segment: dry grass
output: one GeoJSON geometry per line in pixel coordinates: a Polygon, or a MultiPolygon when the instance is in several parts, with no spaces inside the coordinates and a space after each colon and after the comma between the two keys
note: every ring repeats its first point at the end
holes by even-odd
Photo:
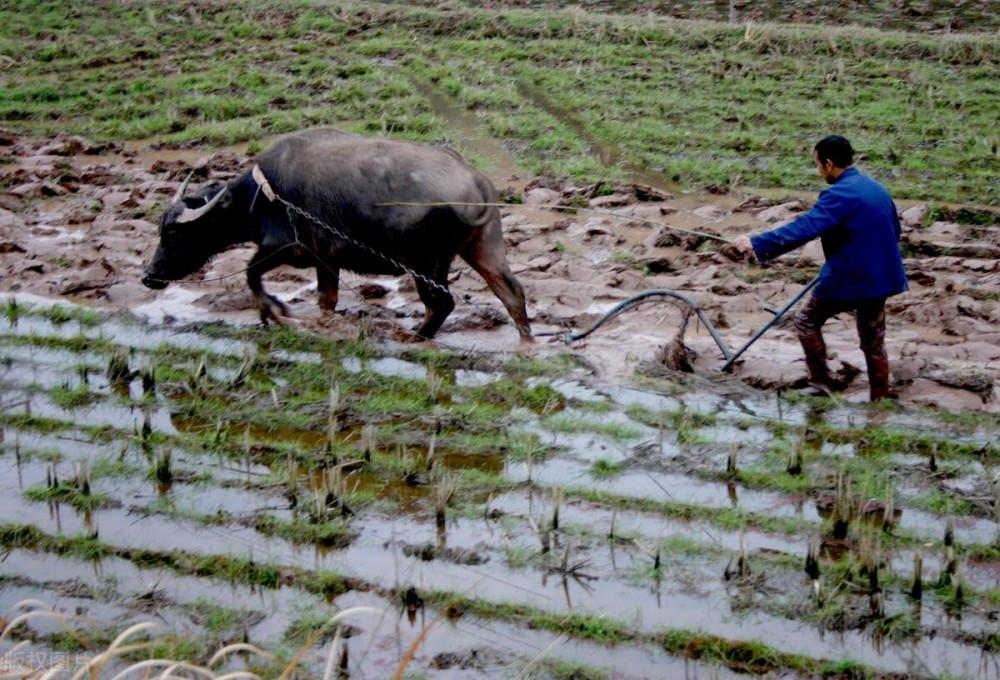
{"type": "MultiPolygon", "coordinates": [[[[117,665],[157,648],[157,640],[152,638],[134,642],[128,642],[143,634],[147,635],[163,626],[150,621],[137,623],[123,630],[105,650],[95,654],[78,654],[41,667],[24,661],[39,659],[39,654],[29,654],[31,638],[18,641],[0,657],[0,678],[15,680],[42,680],[68,677],[72,680],[94,680],[105,677],[115,680],[131,678],[147,678],[187,680],[201,679],[214,680],[261,679],[261,675],[248,671],[232,671],[218,668],[233,654],[240,653],[249,655],[268,665],[282,669],[278,678],[286,680],[298,671],[303,658],[330,628],[337,627],[330,645],[323,680],[334,678],[341,645],[342,622],[349,617],[359,615],[386,616],[386,611],[370,607],[354,607],[337,613],[316,630],[285,666],[275,654],[248,643],[234,643],[222,647],[202,666],[186,660],[151,658],[129,661],[119,670],[117,665]]],[[[53,610],[46,603],[36,600],[23,600],[12,608],[15,615],[6,622],[0,635],[0,643],[13,642],[19,627],[41,618],[62,622],[70,635],[74,635],[73,624],[86,624],[86,619],[53,610]]],[[[401,676],[415,648],[424,637],[424,631],[401,662],[397,675],[401,676]]]]}

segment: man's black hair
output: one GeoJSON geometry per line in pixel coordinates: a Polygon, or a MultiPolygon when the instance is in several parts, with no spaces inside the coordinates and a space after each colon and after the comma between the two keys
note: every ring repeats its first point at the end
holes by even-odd
{"type": "Polygon", "coordinates": [[[854,151],[848,139],[839,135],[829,135],[818,142],[815,147],[818,158],[821,163],[827,160],[832,161],[835,166],[839,168],[847,168],[852,164],[854,151]]]}

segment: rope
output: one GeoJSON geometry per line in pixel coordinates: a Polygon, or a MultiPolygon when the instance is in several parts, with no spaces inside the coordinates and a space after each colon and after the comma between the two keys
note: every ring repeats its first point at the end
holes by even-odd
{"type": "MultiPolygon", "coordinates": [[[[248,266],[225,275],[209,278],[203,278],[198,281],[200,283],[219,282],[247,272],[251,268],[248,266]]],[[[282,246],[260,260],[263,262],[276,256],[284,250],[300,245],[305,245],[298,243],[290,243],[282,246]]],[[[165,283],[172,283],[172,281],[160,279],[149,279],[165,283]]]]}
{"type": "MultiPolygon", "coordinates": [[[[482,309],[483,305],[472,303],[470,296],[459,297],[451,292],[447,287],[363,242],[328,224],[311,213],[274,192],[259,166],[254,165],[253,178],[258,186],[258,194],[263,192],[268,200],[279,202],[285,206],[295,237],[295,242],[282,246],[266,257],[271,258],[287,248],[299,246],[311,252],[310,248],[298,238],[298,231],[295,227],[295,215],[302,217],[330,234],[408,274],[456,302],[471,303],[482,309]]],[[[373,204],[378,207],[404,206],[417,207],[445,207],[458,206],[481,207],[521,207],[580,212],[640,222],[703,238],[729,243],[729,239],[713,234],[691,230],[632,215],[611,211],[554,204],[523,204],[480,202],[409,202],[397,201],[373,204]]],[[[574,334],[568,331],[537,333],[537,337],[560,336],[567,344],[580,340],[596,330],[607,321],[650,297],[659,296],[678,298],[687,303],[702,315],[696,304],[681,295],[668,291],[657,290],[638,294],[622,302],[582,333],[574,334]]],[[[213,279],[202,279],[203,283],[221,281],[248,271],[250,267],[213,279]]],[[[330,269],[317,255],[313,253],[318,264],[330,269]]]]}
{"type": "MultiPolygon", "coordinates": [[[[366,244],[327,224],[307,211],[271,191],[270,197],[285,205],[294,228],[293,213],[299,215],[339,238],[373,255],[421,280],[457,301],[462,301],[459,297],[451,293],[449,289],[366,244]]],[[[652,290],[632,296],[615,307],[584,332],[575,334],[567,331],[536,333],[536,337],[560,336],[567,345],[587,337],[612,318],[653,297],[668,297],[685,302],[711,327],[703,313],[693,301],[686,297],[672,291],[652,290]]],[[[441,207],[459,205],[486,207],[512,205],[497,203],[463,203],[453,202],[423,203],[393,202],[376,204],[378,206],[402,206],[441,207]]],[[[611,212],[576,208],[578,210],[659,224],[653,221],[611,212]]],[[[687,233],[729,242],[721,237],[664,225],[660,225],[687,233]]],[[[545,205],[529,207],[573,209],[568,206],[545,205]]],[[[465,302],[471,301],[466,297],[465,302]]]]}
{"type": "Polygon", "coordinates": [[[386,202],[375,204],[377,206],[402,206],[425,207],[461,206],[480,207],[519,207],[573,211],[612,217],[649,224],[666,228],[675,231],[727,243],[732,241],[717,235],[683,228],[648,219],[611,211],[554,204],[531,204],[460,202],[386,202]]]}

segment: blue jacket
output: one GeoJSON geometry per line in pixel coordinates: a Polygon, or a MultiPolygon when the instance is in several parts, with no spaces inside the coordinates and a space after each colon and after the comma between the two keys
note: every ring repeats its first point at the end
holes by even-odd
{"type": "Polygon", "coordinates": [[[820,272],[820,280],[814,292],[816,298],[841,300],[888,297],[905,291],[908,287],[898,243],[901,231],[895,206],[887,190],[875,180],[861,173],[853,167],[848,167],[829,188],[820,193],[817,203],[806,213],[787,225],[750,238],[758,259],[764,262],[795,249],[817,237],[821,240],[826,261],[820,272]]]}

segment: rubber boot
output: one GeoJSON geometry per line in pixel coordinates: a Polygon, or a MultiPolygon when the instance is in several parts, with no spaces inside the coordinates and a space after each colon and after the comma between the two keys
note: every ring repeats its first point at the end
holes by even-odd
{"type": "Polygon", "coordinates": [[[821,333],[817,330],[799,331],[798,337],[804,352],[808,376],[808,381],[811,387],[818,387],[827,392],[831,391],[834,387],[828,368],[826,346],[821,333]]]}
{"type": "Polygon", "coordinates": [[[857,313],[857,325],[860,342],[860,347],[865,357],[870,388],[870,400],[873,402],[892,397],[889,384],[889,365],[885,347],[885,323],[884,300],[876,299],[859,306],[857,313]]]}
{"type": "Polygon", "coordinates": [[[874,402],[892,397],[889,381],[889,362],[884,347],[876,349],[868,349],[864,350],[870,387],[870,401],[874,402]]]}

